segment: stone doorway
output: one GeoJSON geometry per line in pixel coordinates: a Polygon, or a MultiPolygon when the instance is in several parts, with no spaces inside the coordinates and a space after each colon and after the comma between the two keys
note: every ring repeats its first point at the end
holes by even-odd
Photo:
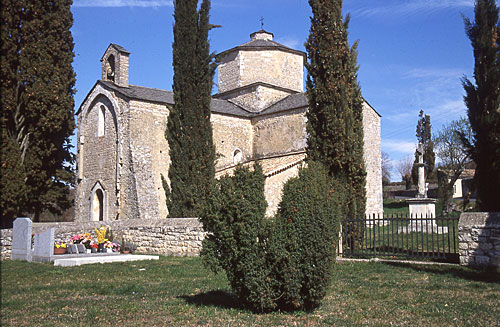
{"type": "Polygon", "coordinates": [[[104,221],[105,219],[105,191],[101,188],[99,182],[95,187],[93,191],[92,201],[91,206],[92,207],[91,214],[91,220],[94,221],[104,221]]]}

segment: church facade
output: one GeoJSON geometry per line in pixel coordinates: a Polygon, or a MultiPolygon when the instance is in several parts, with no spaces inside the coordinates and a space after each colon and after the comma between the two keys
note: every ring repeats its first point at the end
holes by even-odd
{"type": "MultiPolygon", "coordinates": [[[[133,85],[128,83],[129,52],[119,45],[110,44],[101,59],[102,69],[101,79],[97,81],[77,111],[78,128],[77,143],[76,221],[104,221],[128,219],[154,219],[165,218],[168,214],[162,182],[162,176],[168,179],[169,159],[169,150],[165,135],[169,110],[173,104],[173,92],[133,85]]],[[[250,41],[218,54],[221,63],[218,68],[218,93],[211,98],[211,120],[213,128],[213,138],[218,158],[216,162],[216,178],[229,173],[239,164],[261,163],[266,177],[265,194],[268,203],[267,215],[272,215],[276,212],[284,183],[290,178],[298,175],[298,169],[304,164],[306,143],[306,119],[305,114],[308,109],[308,99],[304,92],[303,77],[306,54],[275,42],[272,33],[261,30],[251,34],[250,41]]],[[[380,115],[364,101],[363,116],[364,138],[364,156],[367,173],[367,214],[383,213],[382,194],[380,115]]]]}

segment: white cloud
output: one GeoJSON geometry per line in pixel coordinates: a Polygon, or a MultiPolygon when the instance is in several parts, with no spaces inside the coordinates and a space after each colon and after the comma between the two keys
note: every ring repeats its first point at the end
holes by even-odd
{"type": "MultiPolygon", "coordinates": [[[[401,84],[407,85],[400,90],[399,93],[391,95],[394,98],[400,98],[406,100],[399,101],[397,110],[386,111],[383,119],[386,123],[393,124],[397,124],[396,132],[404,132],[405,128],[413,127],[416,123],[420,109],[424,110],[425,114],[431,115],[431,121],[434,127],[439,127],[444,123],[457,119],[465,114],[466,108],[463,102],[463,96],[464,92],[460,78],[466,73],[462,70],[457,68],[435,68],[419,67],[413,68],[399,67],[394,69],[399,77],[401,84]]],[[[390,137],[397,134],[395,132],[388,135],[390,137]]]]}
{"type": "MultiPolygon", "coordinates": [[[[146,8],[153,7],[151,8],[164,7],[173,7],[173,0],[74,0],[73,6],[76,7],[141,7],[146,8]]],[[[242,3],[230,3],[225,0],[222,1],[213,1],[211,6],[222,7],[229,7],[240,8],[245,5],[242,3]]]]}
{"type": "Polygon", "coordinates": [[[400,112],[396,114],[387,114],[383,116],[383,119],[391,122],[400,123],[408,120],[409,119],[413,119],[415,116],[415,114],[412,109],[407,111],[400,112]]]}
{"type": "Polygon", "coordinates": [[[465,72],[459,69],[435,68],[412,68],[402,73],[402,77],[405,78],[448,78],[457,81],[463,76],[465,72]]]}
{"type": "MultiPolygon", "coordinates": [[[[453,120],[459,119],[460,116],[465,116],[466,112],[466,107],[462,98],[458,99],[454,99],[442,102],[439,104],[426,110],[426,114],[429,114],[431,117],[431,121],[436,122],[445,123],[449,122],[453,120]]],[[[436,124],[433,125],[437,128],[436,124]]]]}
{"type": "MultiPolygon", "coordinates": [[[[425,15],[432,14],[438,11],[443,10],[452,9],[469,8],[474,6],[474,0],[417,0],[405,1],[397,0],[397,2],[392,2],[392,4],[381,6],[374,6],[372,1],[370,7],[363,7],[353,10],[353,14],[357,16],[371,17],[378,16],[385,16],[389,15],[394,16],[406,16],[425,15]]],[[[390,1],[384,0],[384,4],[390,1]]]]}
{"type": "Polygon", "coordinates": [[[73,4],[74,7],[154,7],[173,6],[172,0],[75,0],[73,4]]]}
{"type": "Polygon", "coordinates": [[[415,142],[411,142],[402,140],[386,139],[382,139],[382,147],[384,151],[389,153],[396,152],[401,153],[407,155],[412,154],[415,152],[416,146],[415,142]]]}
{"type": "Polygon", "coordinates": [[[411,96],[418,100],[419,107],[423,109],[426,114],[430,115],[434,126],[456,119],[465,114],[466,108],[463,99],[464,91],[460,79],[465,73],[458,69],[414,69],[408,72],[407,76],[411,76],[418,81],[414,85],[411,96]]]}
{"type": "Polygon", "coordinates": [[[300,41],[297,39],[292,37],[288,37],[284,36],[286,37],[281,37],[275,40],[277,42],[286,46],[293,49],[298,49],[300,44],[300,41]]]}

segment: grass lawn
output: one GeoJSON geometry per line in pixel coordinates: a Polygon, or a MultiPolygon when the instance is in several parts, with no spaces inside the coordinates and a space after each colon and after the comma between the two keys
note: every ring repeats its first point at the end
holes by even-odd
{"type": "Polygon", "coordinates": [[[322,306],[313,312],[255,314],[247,310],[232,296],[224,275],[214,275],[204,269],[199,258],[160,257],[159,261],[89,265],[69,268],[54,267],[49,264],[31,263],[7,260],[1,262],[1,326],[231,326],[412,326],[500,326],[500,273],[479,271],[456,266],[429,266],[343,262],[336,265],[332,284],[322,306]]]}
{"type": "Polygon", "coordinates": [[[387,218],[388,217],[392,215],[399,215],[408,216],[409,214],[409,208],[408,204],[406,200],[396,199],[389,199],[389,198],[383,200],[383,204],[384,214],[387,218]]]}

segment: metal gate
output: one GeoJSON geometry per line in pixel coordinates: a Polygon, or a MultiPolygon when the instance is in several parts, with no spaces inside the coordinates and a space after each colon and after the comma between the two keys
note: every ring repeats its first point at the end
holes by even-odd
{"type": "Polygon", "coordinates": [[[458,262],[458,218],[448,218],[410,217],[401,215],[388,217],[373,215],[358,219],[347,219],[342,222],[341,237],[339,249],[339,254],[346,257],[370,258],[368,257],[391,258],[403,257],[408,258],[428,259],[447,262],[458,262]]]}

